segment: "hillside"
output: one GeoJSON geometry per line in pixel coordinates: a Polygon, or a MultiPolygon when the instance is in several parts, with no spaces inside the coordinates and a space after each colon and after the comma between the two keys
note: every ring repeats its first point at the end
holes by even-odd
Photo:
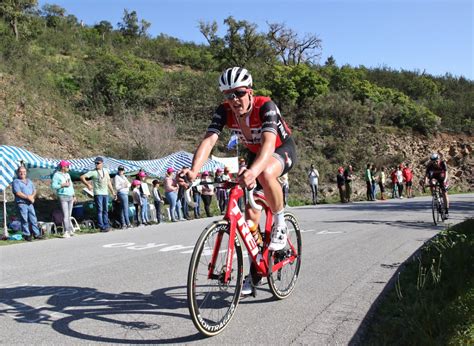
{"type": "MultiPolygon", "coordinates": [[[[147,26],[140,22],[135,12],[125,10],[123,21],[116,31],[106,20],[92,26],[82,26],[73,15],[56,5],[49,5],[39,9],[34,2],[14,13],[0,5],[0,143],[21,146],[44,157],[67,158],[104,155],[127,159],[147,159],[158,158],[179,150],[193,151],[206,128],[215,108],[222,100],[217,88],[217,77],[225,66],[246,65],[254,76],[256,94],[271,96],[292,128],[298,147],[299,162],[290,176],[291,191],[295,199],[303,199],[307,195],[306,170],[313,161],[322,175],[323,194],[333,194],[336,168],[351,163],[360,174],[367,162],[391,167],[403,161],[412,163],[417,177],[421,175],[423,164],[431,151],[440,151],[448,161],[453,187],[462,191],[473,190],[472,167],[474,96],[474,82],[461,77],[429,75],[415,71],[401,71],[337,65],[332,57],[322,65],[304,53],[291,59],[282,59],[281,52],[289,53],[288,46],[278,46],[268,33],[251,30],[254,24],[229,17],[225,22],[227,33],[234,33],[220,37],[208,25],[199,28],[208,39],[209,45],[198,45],[163,35],[152,38],[146,32],[147,26]],[[16,32],[10,25],[15,15],[18,23],[16,32]]],[[[224,148],[230,135],[227,131],[213,154],[224,156],[236,155],[224,148]]],[[[311,53],[321,50],[321,43],[316,41],[311,53]]],[[[301,44],[296,35],[291,44],[301,44]]]]}

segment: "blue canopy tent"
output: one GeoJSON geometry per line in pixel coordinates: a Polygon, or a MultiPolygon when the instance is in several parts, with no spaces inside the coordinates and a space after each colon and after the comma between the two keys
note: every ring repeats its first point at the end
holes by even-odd
{"type": "MultiPolygon", "coordinates": [[[[5,189],[12,183],[16,176],[16,170],[23,164],[28,170],[28,177],[31,179],[49,180],[56,169],[61,159],[52,159],[44,158],[19,147],[4,145],[0,145],[0,191],[3,191],[4,209],[4,232],[7,233],[6,220],[6,200],[5,189]]],[[[124,166],[126,175],[132,175],[143,169],[149,176],[163,178],[165,175],[167,168],[171,167],[178,170],[184,167],[190,167],[192,163],[193,154],[183,151],[179,151],[160,159],[136,161],[115,159],[110,157],[104,157],[104,166],[109,168],[111,174],[116,174],[119,166],[124,166]]],[[[95,169],[94,161],[95,157],[68,160],[71,164],[70,169],[70,173],[73,179],[91,170],[95,169]]],[[[218,168],[223,168],[223,164],[217,161],[208,159],[202,169],[203,170],[213,171],[218,168]]]]}

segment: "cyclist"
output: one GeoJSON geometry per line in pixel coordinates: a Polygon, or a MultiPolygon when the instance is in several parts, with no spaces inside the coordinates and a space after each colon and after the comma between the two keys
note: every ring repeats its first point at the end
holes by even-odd
{"type": "MultiPolygon", "coordinates": [[[[248,148],[247,166],[239,171],[238,179],[241,185],[250,188],[256,186],[257,182],[262,186],[264,193],[273,213],[274,222],[269,249],[275,251],[283,249],[287,241],[287,230],[284,217],[284,203],[282,190],[278,178],[289,171],[296,162],[296,147],[290,129],[282,117],[277,106],[270,98],[254,95],[252,77],[247,69],[240,67],[234,67],[224,70],[219,79],[219,87],[224,97],[224,102],[218,106],[205,135],[195,153],[191,169],[183,171],[190,180],[194,180],[214,147],[222,130],[226,126],[239,136],[239,140],[248,148]]],[[[247,208],[246,216],[257,225],[260,214],[247,208]]],[[[247,278],[243,292],[244,295],[249,284],[247,278]]]]}
{"type": "Polygon", "coordinates": [[[439,184],[442,192],[445,208],[445,215],[447,219],[449,216],[449,200],[448,196],[447,189],[448,174],[446,161],[440,159],[440,156],[436,153],[432,153],[430,157],[430,162],[426,165],[425,184],[428,185],[434,178],[439,184]]]}

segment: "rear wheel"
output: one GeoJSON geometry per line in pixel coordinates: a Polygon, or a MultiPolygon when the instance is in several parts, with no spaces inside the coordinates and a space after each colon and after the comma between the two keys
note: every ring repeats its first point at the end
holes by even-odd
{"type": "Polygon", "coordinates": [[[299,226],[295,216],[289,213],[285,213],[285,221],[288,228],[288,242],[284,249],[277,251],[269,251],[269,272],[268,281],[270,289],[274,296],[278,299],[283,299],[289,296],[292,292],[295,286],[298,276],[300,270],[302,245],[301,234],[299,226]]]}
{"type": "Polygon", "coordinates": [[[444,201],[442,197],[440,196],[438,196],[438,201],[439,211],[440,219],[443,223],[446,218],[445,211],[444,201]]]}
{"type": "Polygon", "coordinates": [[[205,229],[198,240],[193,252],[188,272],[187,293],[189,311],[195,326],[203,335],[210,336],[218,334],[225,328],[232,318],[238,304],[242,287],[243,265],[243,258],[241,245],[237,237],[233,240],[235,244],[235,249],[232,261],[232,270],[229,282],[224,282],[227,254],[228,250],[230,223],[224,220],[212,224],[205,229]],[[215,246],[219,246],[214,268],[209,276],[212,257],[215,246]],[[216,245],[220,237],[220,245],[216,245]]]}

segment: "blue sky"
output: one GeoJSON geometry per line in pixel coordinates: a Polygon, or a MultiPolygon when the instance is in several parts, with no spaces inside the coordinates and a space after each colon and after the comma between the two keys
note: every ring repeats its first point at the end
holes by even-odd
{"type": "Polygon", "coordinates": [[[183,40],[204,43],[204,39],[198,29],[198,21],[216,21],[224,33],[223,19],[231,15],[238,20],[245,20],[257,24],[261,31],[267,31],[266,22],[276,23],[284,23],[301,35],[308,33],[315,34],[322,39],[322,55],[320,63],[324,63],[327,57],[332,55],[338,65],[348,64],[353,66],[380,67],[385,66],[394,69],[416,70],[436,75],[443,75],[449,73],[474,80],[474,50],[473,46],[474,30],[473,0],[324,0],[199,0],[136,0],[132,1],[118,0],[39,0],[40,6],[49,3],[60,5],[87,24],[92,25],[102,20],[107,20],[115,26],[122,18],[124,9],[137,11],[140,19],[144,19],[151,23],[149,33],[153,36],[163,33],[183,40]]]}

